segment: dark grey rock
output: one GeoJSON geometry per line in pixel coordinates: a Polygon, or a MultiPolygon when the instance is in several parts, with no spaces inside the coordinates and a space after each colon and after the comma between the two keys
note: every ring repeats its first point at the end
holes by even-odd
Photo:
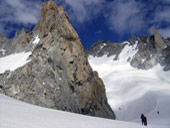
{"type": "Polygon", "coordinates": [[[124,48],[125,44],[121,43],[114,43],[109,41],[101,40],[97,42],[94,43],[94,45],[93,43],[91,47],[87,49],[86,53],[89,55],[100,57],[104,55],[107,55],[108,57],[114,55],[118,56],[123,48],[124,48]]]}

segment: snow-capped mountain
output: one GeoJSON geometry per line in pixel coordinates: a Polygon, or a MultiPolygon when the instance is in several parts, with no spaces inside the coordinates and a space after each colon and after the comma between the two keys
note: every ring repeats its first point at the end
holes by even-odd
{"type": "Polygon", "coordinates": [[[101,79],[99,78],[97,73],[93,71],[89,63],[78,35],[71,25],[68,21],[68,17],[62,6],[58,7],[54,1],[44,2],[41,12],[41,18],[33,30],[30,32],[23,29],[21,32],[17,32],[14,38],[10,39],[1,36],[0,39],[0,93],[4,94],[29,103],[45,107],[66,111],[82,114],[101,117],[115,119],[114,113],[108,103],[105,93],[105,87],[101,79]]]}
{"type": "Polygon", "coordinates": [[[140,38],[132,38],[131,40],[120,43],[112,43],[108,41],[100,41],[91,46],[87,51],[89,57],[89,61],[93,69],[97,71],[99,75],[103,80],[106,87],[106,92],[108,99],[108,101],[114,111],[115,111],[117,119],[127,121],[140,122],[140,116],[142,112],[147,116],[149,124],[165,124],[170,125],[170,78],[169,64],[170,42],[168,39],[164,40],[154,28],[152,28],[154,35],[148,36],[143,36],[140,38]]]}

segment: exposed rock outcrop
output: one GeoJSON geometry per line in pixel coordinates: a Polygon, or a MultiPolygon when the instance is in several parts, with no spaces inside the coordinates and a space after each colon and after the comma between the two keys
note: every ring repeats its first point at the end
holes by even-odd
{"type": "Polygon", "coordinates": [[[108,57],[113,55],[117,55],[116,56],[120,54],[121,51],[125,45],[126,44],[120,43],[116,43],[106,40],[100,40],[92,44],[90,48],[86,51],[87,55],[90,55],[100,57],[104,55],[107,55],[108,57]]]}
{"type": "Polygon", "coordinates": [[[153,27],[152,26],[152,31],[154,35],[154,38],[155,46],[157,49],[158,50],[164,49],[166,45],[164,41],[163,40],[163,39],[157,30],[153,27]]]}
{"type": "MultiPolygon", "coordinates": [[[[62,6],[58,8],[54,1],[50,1],[47,3],[43,3],[43,7],[41,11],[41,19],[32,33],[39,33],[40,41],[37,45],[33,51],[32,55],[30,57],[31,61],[22,67],[16,70],[10,74],[3,84],[1,91],[7,95],[29,103],[51,108],[67,111],[101,117],[114,119],[115,115],[108,104],[107,99],[105,93],[105,88],[103,83],[96,72],[93,72],[90,66],[86,55],[84,51],[81,43],[79,38],[77,34],[68,21],[68,17],[62,6]]],[[[24,30],[20,33],[22,34],[16,35],[19,39],[24,40],[23,46],[27,44],[31,39],[26,37],[32,37],[33,35],[28,36],[29,34],[25,33],[24,30]]]]}
{"type": "Polygon", "coordinates": [[[0,38],[0,57],[14,53],[22,52],[25,51],[29,51],[31,50],[31,46],[30,45],[32,44],[29,44],[34,35],[32,34],[33,33],[27,30],[23,29],[19,32],[16,32],[14,37],[11,39],[9,39],[5,37],[0,38]]]}

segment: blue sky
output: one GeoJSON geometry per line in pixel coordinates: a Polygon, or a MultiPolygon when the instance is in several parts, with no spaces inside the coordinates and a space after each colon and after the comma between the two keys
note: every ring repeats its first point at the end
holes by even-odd
{"type": "MultiPolygon", "coordinates": [[[[162,36],[166,37],[170,36],[170,0],[55,0],[58,5],[63,5],[65,9],[68,14],[70,19],[69,19],[71,23],[76,30],[80,37],[83,45],[86,50],[94,41],[100,40],[110,40],[114,42],[118,42],[122,41],[127,40],[133,36],[140,36],[143,34],[147,34],[151,33],[150,28],[152,25],[160,32],[162,36]]],[[[19,31],[23,27],[27,29],[31,30],[40,18],[40,14],[41,6],[42,1],[48,1],[46,0],[0,0],[0,33],[5,36],[10,37],[14,35],[15,31],[19,31]]]]}

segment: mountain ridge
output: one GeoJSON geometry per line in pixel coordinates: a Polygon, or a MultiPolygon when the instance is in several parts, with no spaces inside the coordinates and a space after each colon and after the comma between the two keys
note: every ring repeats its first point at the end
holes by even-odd
{"type": "Polygon", "coordinates": [[[170,41],[167,39],[163,39],[157,30],[153,27],[152,26],[153,35],[144,35],[138,38],[134,37],[133,37],[127,41],[130,43],[128,44],[122,42],[120,43],[116,43],[109,41],[102,40],[97,42],[93,44],[92,45],[86,52],[89,55],[100,57],[104,55],[110,56],[115,55],[115,58],[113,59],[117,60],[119,55],[120,54],[122,49],[127,45],[132,45],[137,44],[137,47],[138,51],[130,62],[130,63],[133,67],[141,69],[145,69],[147,70],[151,68],[157,64],[158,63],[165,67],[164,68],[165,71],[170,70],[170,67],[169,62],[170,62],[169,58],[169,54],[168,50],[170,46],[170,41]],[[151,65],[151,61],[153,62],[151,65]]]}

